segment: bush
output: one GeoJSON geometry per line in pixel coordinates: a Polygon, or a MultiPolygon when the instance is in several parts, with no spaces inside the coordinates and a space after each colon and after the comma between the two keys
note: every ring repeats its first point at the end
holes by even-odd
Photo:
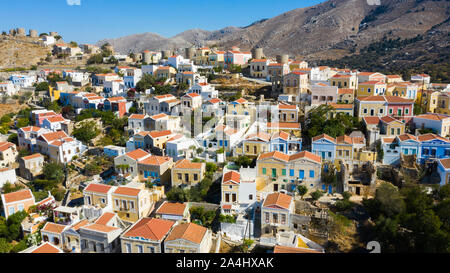
{"type": "Polygon", "coordinates": [[[63,200],[65,194],[65,190],[57,188],[56,188],[52,190],[51,193],[55,198],[56,202],[57,200],[58,202],[63,200]]]}
{"type": "Polygon", "coordinates": [[[313,200],[316,200],[321,199],[319,198],[323,196],[323,192],[322,192],[318,190],[315,191],[311,193],[311,198],[312,196],[313,200]]]}

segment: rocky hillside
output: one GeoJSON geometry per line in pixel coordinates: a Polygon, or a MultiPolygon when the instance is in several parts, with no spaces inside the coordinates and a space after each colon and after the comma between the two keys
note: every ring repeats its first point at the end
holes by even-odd
{"type": "Polygon", "coordinates": [[[434,26],[443,22],[450,16],[450,2],[443,0],[381,0],[381,5],[369,5],[367,0],[331,0],[312,7],[296,9],[267,20],[263,19],[244,28],[230,27],[217,31],[212,32],[196,29],[187,31],[171,38],[165,38],[154,34],[140,35],[133,35],[117,39],[107,40],[121,52],[138,51],[146,49],[170,49],[194,45],[216,44],[226,47],[236,45],[247,50],[257,47],[263,47],[266,55],[273,56],[280,53],[284,53],[309,59],[318,59],[339,58],[352,53],[387,36],[394,38],[411,38],[425,33],[434,26]]]}
{"type": "Polygon", "coordinates": [[[400,74],[407,80],[412,73],[424,73],[429,74],[432,78],[433,82],[450,82],[450,42],[449,38],[450,28],[450,18],[445,21],[434,26],[424,34],[411,39],[394,39],[384,38],[380,41],[375,42],[351,55],[338,59],[333,60],[331,59],[319,61],[318,65],[326,65],[340,67],[350,67],[362,70],[378,71],[389,74],[400,74]]]}
{"type": "Polygon", "coordinates": [[[52,51],[50,48],[45,47],[35,44],[35,39],[25,37],[21,38],[3,37],[0,36],[0,69],[23,67],[24,68],[28,68],[46,58],[48,53],[52,51]]]}

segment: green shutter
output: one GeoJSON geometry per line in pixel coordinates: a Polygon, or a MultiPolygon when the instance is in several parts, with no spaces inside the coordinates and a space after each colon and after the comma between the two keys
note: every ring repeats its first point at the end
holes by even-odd
{"type": "Polygon", "coordinates": [[[286,174],[286,169],[282,169],[282,175],[285,176],[286,174]]]}
{"type": "Polygon", "coordinates": [[[265,174],[266,174],[266,168],[262,168],[262,173],[265,174]]]}

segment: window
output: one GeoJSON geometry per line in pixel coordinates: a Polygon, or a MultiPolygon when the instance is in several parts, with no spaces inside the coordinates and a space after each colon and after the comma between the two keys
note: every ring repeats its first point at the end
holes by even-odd
{"type": "Polygon", "coordinates": [[[393,109],[391,107],[389,110],[389,114],[393,114],[393,109]]]}
{"type": "Polygon", "coordinates": [[[23,204],[19,204],[18,207],[18,211],[23,211],[24,209],[24,205],[23,204]]]}
{"type": "Polygon", "coordinates": [[[295,175],[294,173],[294,169],[290,169],[290,175],[291,177],[295,175]]]}
{"type": "Polygon", "coordinates": [[[368,109],[366,108],[364,108],[363,111],[364,114],[367,114],[368,113],[368,109]]]}
{"type": "Polygon", "coordinates": [[[278,223],[278,214],[277,213],[273,213],[272,215],[273,219],[273,223],[278,223]]]}
{"type": "Polygon", "coordinates": [[[286,169],[282,169],[282,175],[285,176],[286,174],[286,169]]]}
{"type": "Polygon", "coordinates": [[[380,114],[384,114],[382,113],[384,112],[382,108],[380,108],[379,111],[380,114]]]}
{"type": "Polygon", "coordinates": [[[131,244],[127,244],[129,243],[125,244],[126,249],[126,253],[131,253],[131,244]]]}
{"type": "Polygon", "coordinates": [[[182,174],[178,173],[177,176],[178,174],[178,180],[182,180],[182,174]]]}
{"type": "Polygon", "coordinates": [[[143,253],[143,249],[142,245],[137,245],[137,249],[138,253],[143,253]]]}
{"type": "Polygon", "coordinates": [[[270,217],[268,212],[266,212],[264,213],[265,217],[264,218],[266,223],[269,223],[269,219],[270,217]]]}
{"type": "Polygon", "coordinates": [[[155,248],[153,247],[148,247],[149,253],[155,253],[155,248]]]}
{"type": "Polygon", "coordinates": [[[48,242],[49,240],[49,239],[47,235],[43,235],[43,240],[44,242],[48,242]]]}
{"type": "Polygon", "coordinates": [[[249,200],[253,200],[253,195],[251,193],[249,196],[249,200]]]}
{"type": "Polygon", "coordinates": [[[314,170],[310,170],[309,172],[309,176],[310,178],[314,178],[315,173],[314,170]]]}
{"type": "Polygon", "coordinates": [[[194,181],[197,181],[198,179],[198,174],[194,174],[194,181]]]}
{"type": "Polygon", "coordinates": [[[409,114],[409,109],[407,107],[405,110],[405,114],[409,114]]]}
{"type": "Polygon", "coordinates": [[[286,214],[281,214],[281,224],[286,224],[286,214]]]}
{"type": "Polygon", "coordinates": [[[266,174],[266,168],[262,168],[262,174],[266,174]]]}
{"type": "MultiPolygon", "coordinates": [[[[106,203],[106,199],[104,198],[102,198],[100,199],[102,204],[105,204],[106,203]]],[[[90,204],[90,203],[89,202],[89,204],[90,204]]]]}

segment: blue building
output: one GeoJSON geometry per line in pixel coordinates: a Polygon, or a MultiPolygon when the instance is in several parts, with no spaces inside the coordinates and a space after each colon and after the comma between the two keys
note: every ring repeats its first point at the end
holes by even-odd
{"type": "Polygon", "coordinates": [[[382,146],[384,154],[383,159],[383,164],[390,165],[396,165],[400,164],[400,158],[401,154],[406,155],[416,155],[418,164],[423,164],[428,161],[434,161],[446,158],[450,158],[450,140],[446,139],[435,134],[427,134],[416,136],[409,134],[404,134],[396,137],[387,137],[382,139],[382,146]]]}
{"type": "Polygon", "coordinates": [[[301,138],[297,138],[285,132],[281,131],[279,133],[277,132],[273,134],[270,140],[269,144],[269,148],[270,152],[274,151],[278,151],[289,155],[298,153],[301,151],[302,147],[302,142],[301,138]]]}
{"type": "Polygon", "coordinates": [[[317,136],[312,139],[312,153],[317,155],[321,157],[323,161],[329,161],[334,162],[336,154],[336,139],[324,134],[321,135],[317,136]]]}

